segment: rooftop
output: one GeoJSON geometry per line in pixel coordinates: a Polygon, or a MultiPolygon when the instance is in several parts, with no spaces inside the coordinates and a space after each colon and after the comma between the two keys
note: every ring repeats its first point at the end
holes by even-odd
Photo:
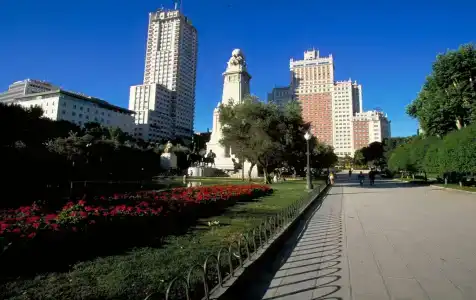
{"type": "Polygon", "coordinates": [[[56,90],[31,94],[15,98],[15,100],[30,100],[35,98],[39,96],[44,96],[60,94],[66,95],[96,104],[101,107],[107,109],[114,110],[129,114],[135,114],[135,112],[112,104],[104,100],[86,95],[85,94],[59,89],[56,90]]]}

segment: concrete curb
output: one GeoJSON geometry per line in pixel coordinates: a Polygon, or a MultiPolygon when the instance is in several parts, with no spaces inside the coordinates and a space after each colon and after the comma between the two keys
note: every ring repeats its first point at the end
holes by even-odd
{"type": "MultiPolygon", "coordinates": [[[[476,192],[461,190],[453,188],[445,187],[438,186],[433,184],[429,184],[428,186],[444,190],[452,191],[461,192],[472,194],[476,194],[476,192]]],[[[394,181],[398,181],[398,182],[411,184],[412,182],[405,181],[400,179],[393,179],[394,181]]]]}
{"type": "Polygon", "coordinates": [[[436,185],[431,185],[429,186],[434,187],[440,189],[452,191],[461,192],[472,194],[476,194],[476,192],[462,190],[451,188],[438,186],[436,185]]]}
{"type": "Polygon", "coordinates": [[[306,211],[320,199],[326,195],[331,185],[325,185],[323,189],[304,207],[302,208],[300,212],[295,218],[282,228],[279,232],[269,239],[268,244],[264,247],[260,249],[249,259],[245,260],[242,267],[237,269],[234,273],[233,276],[223,283],[223,287],[218,287],[210,292],[210,299],[227,299],[226,297],[230,290],[238,284],[240,284],[240,280],[247,276],[247,272],[252,272],[253,267],[259,264],[259,261],[263,260],[267,255],[269,253],[278,248],[283,241],[283,237],[285,237],[298,222],[302,216],[306,213],[306,211]]]}

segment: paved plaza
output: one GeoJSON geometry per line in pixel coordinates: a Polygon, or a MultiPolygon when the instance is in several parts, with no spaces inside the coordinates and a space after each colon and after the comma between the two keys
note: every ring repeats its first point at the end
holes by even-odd
{"type": "Polygon", "coordinates": [[[439,299],[443,300],[476,299],[476,194],[444,190],[433,187],[414,186],[406,183],[380,180],[372,187],[367,185],[360,187],[356,179],[349,180],[347,176],[341,175],[321,205],[297,231],[294,238],[289,241],[271,268],[262,273],[244,297],[248,299],[335,299],[377,300],[392,299],[439,299]]]}

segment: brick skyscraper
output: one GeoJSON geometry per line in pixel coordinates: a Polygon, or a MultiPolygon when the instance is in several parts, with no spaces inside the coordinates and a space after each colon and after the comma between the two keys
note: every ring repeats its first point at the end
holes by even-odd
{"type": "Polygon", "coordinates": [[[300,102],[304,120],[311,123],[311,133],[321,141],[329,145],[333,145],[333,123],[332,96],[334,84],[334,67],[332,54],[327,57],[320,57],[318,51],[314,50],[304,52],[304,60],[290,60],[291,82],[291,88],[294,93],[295,100],[300,102]]]}

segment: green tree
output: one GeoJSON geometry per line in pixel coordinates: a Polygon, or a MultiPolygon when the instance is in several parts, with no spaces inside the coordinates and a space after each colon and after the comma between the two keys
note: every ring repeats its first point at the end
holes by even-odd
{"type": "Polygon", "coordinates": [[[338,161],[338,158],[334,151],[333,147],[326,144],[320,142],[316,140],[311,159],[311,167],[317,170],[317,173],[320,174],[324,169],[328,169],[335,165],[338,161]]]}
{"type": "Polygon", "coordinates": [[[303,122],[298,104],[292,103],[282,109],[273,104],[266,104],[259,101],[255,98],[248,98],[243,103],[220,106],[220,120],[223,130],[223,138],[221,142],[224,146],[229,147],[236,153],[262,169],[264,174],[264,182],[270,183],[270,172],[278,172],[282,168],[289,168],[297,172],[305,167],[306,155],[306,142],[303,136],[310,126],[303,122]]]}
{"type": "Polygon", "coordinates": [[[353,160],[351,156],[350,158],[350,156],[346,154],[343,159],[342,162],[344,166],[344,167],[349,168],[351,167],[353,160]]]}
{"type": "Polygon", "coordinates": [[[363,153],[362,149],[360,149],[355,151],[353,159],[353,162],[355,165],[362,166],[366,164],[365,158],[363,153]]]}
{"type": "MultiPolygon", "coordinates": [[[[294,101],[287,103],[282,112],[283,123],[286,124],[287,129],[287,133],[284,140],[285,148],[283,155],[283,163],[286,168],[294,173],[295,175],[303,173],[307,163],[307,143],[304,136],[309,130],[310,124],[303,121],[301,113],[301,108],[298,101],[294,101]]],[[[310,148],[313,145],[317,145],[317,141],[315,137],[312,137],[310,141],[310,148]]]]}
{"type": "Polygon", "coordinates": [[[276,137],[276,133],[280,131],[281,127],[279,121],[279,111],[274,107],[249,98],[239,104],[229,104],[220,106],[220,122],[222,127],[223,137],[220,143],[226,147],[230,147],[234,151],[240,156],[259,166],[263,169],[265,184],[270,182],[269,174],[283,154],[284,145],[279,143],[276,137]],[[274,151],[275,155],[271,155],[274,151]]]}
{"type": "Polygon", "coordinates": [[[430,144],[427,150],[423,159],[423,168],[425,172],[435,174],[441,174],[442,172],[442,166],[440,157],[440,153],[442,145],[442,140],[438,138],[439,139],[434,139],[433,143],[430,144]]]}
{"type": "Polygon", "coordinates": [[[383,148],[385,160],[388,161],[390,155],[393,150],[399,146],[407,143],[413,138],[411,137],[392,137],[388,138],[383,139],[383,148]]]}
{"type": "Polygon", "coordinates": [[[433,137],[417,137],[413,139],[407,144],[408,154],[408,163],[412,166],[411,170],[418,172],[422,172],[425,173],[425,177],[426,179],[427,167],[425,163],[425,158],[428,152],[432,145],[437,143],[439,139],[437,137],[433,137]]]}
{"type": "Polygon", "coordinates": [[[407,171],[413,173],[416,169],[411,160],[411,144],[404,144],[396,148],[391,154],[388,163],[388,168],[395,172],[407,171]]]}
{"type": "Polygon", "coordinates": [[[417,98],[407,107],[407,113],[411,116],[418,119],[420,124],[427,134],[442,136],[450,132],[455,129],[460,129],[476,120],[476,50],[473,44],[467,44],[454,51],[449,51],[444,54],[438,55],[436,60],[433,65],[432,72],[427,78],[423,87],[417,98]]]}
{"type": "Polygon", "coordinates": [[[455,131],[445,136],[442,143],[441,151],[438,152],[443,171],[448,172],[457,172],[459,173],[476,172],[476,144],[475,140],[476,134],[476,123],[459,131],[455,131]]]}

